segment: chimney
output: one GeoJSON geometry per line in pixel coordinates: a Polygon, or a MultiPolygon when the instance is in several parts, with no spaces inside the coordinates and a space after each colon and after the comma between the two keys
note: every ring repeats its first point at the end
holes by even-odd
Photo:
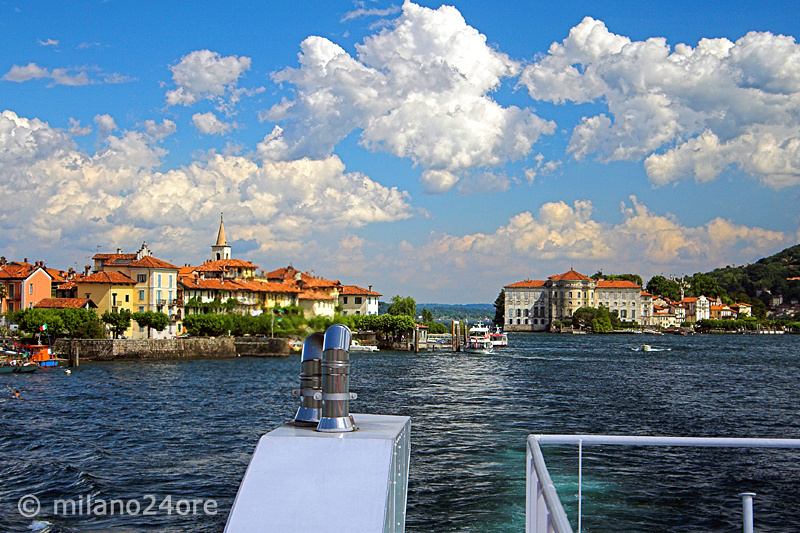
{"type": "Polygon", "coordinates": [[[370,285],[368,287],[368,291],[371,292],[372,292],[372,287],[374,286],[370,285]]]}
{"type": "Polygon", "coordinates": [[[120,254],[122,253],[121,248],[117,248],[116,250],[116,254],[120,254]]]}
{"type": "Polygon", "coordinates": [[[90,272],[91,268],[91,266],[89,265],[85,265],[84,270],[84,276],[88,276],[90,272]]]}
{"type": "Polygon", "coordinates": [[[28,263],[28,258],[26,257],[23,262],[26,263],[28,263]]]}

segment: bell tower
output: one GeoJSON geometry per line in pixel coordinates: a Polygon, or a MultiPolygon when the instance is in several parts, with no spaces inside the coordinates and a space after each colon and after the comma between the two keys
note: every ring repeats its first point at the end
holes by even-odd
{"type": "Polygon", "coordinates": [[[226,240],[223,221],[223,217],[221,212],[219,229],[216,244],[211,246],[212,250],[212,259],[213,261],[230,259],[231,249],[226,240]]]}

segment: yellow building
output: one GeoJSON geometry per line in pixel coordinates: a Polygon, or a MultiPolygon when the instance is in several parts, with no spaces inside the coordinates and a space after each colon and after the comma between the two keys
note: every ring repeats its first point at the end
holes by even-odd
{"type": "MultiPolygon", "coordinates": [[[[178,287],[178,267],[154,257],[144,242],[137,254],[95,254],[94,259],[96,271],[121,273],[134,281],[132,297],[132,312],[152,311],[166,313],[170,318],[169,324],[163,332],[152,332],[151,338],[171,338],[181,332],[182,303],[177,299],[178,287]]],[[[135,328],[133,338],[148,338],[148,332],[143,328],[135,328]]]]}
{"type": "MultiPolygon", "coordinates": [[[[133,279],[119,272],[98,272],[85,276],[77,277],[68,284],[73,286],[73,294],[78,298],[89,298],[97,305],[96,313],[100,316],[107,311],[114,312],[127,311],[132,312],[136,311],[134,304],[134,287],[136,283],[133,279]]],[[[131,327],[125,332],[125,336],[133,337],[135,327],[131,327]]]]}

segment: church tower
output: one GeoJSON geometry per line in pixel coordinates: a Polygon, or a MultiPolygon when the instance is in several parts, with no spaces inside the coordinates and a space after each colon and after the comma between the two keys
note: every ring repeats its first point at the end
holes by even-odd
{"type": "Polygon", "coordinates": [[[212,250],[212,259],[213,261],[230,259],[231,249],[227,244],[224,230],[223,218],[221,213],[220,225],[218,234],[216,244],[211,246],[212,250]]]}

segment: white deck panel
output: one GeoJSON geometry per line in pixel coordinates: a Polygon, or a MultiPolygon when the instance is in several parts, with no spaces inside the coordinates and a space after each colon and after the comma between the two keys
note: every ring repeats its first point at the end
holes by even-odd
{"type": "MultiPolygon", "coordinates": [[[[396,445],[407,426],[410,432],[410,417],[352,414],[358,430],[346,433],[320,433],[313,429],[284,425],[261,437],[238,491],[225,529],[226,533],[271,532],[365,533],[386,531],[387,516],[394,511],[387,508],[395,490],[393,481],[397,475],[396,445]]],[[[408,471],[405,467],[402,500],[404,508],[408,471]]]]}

